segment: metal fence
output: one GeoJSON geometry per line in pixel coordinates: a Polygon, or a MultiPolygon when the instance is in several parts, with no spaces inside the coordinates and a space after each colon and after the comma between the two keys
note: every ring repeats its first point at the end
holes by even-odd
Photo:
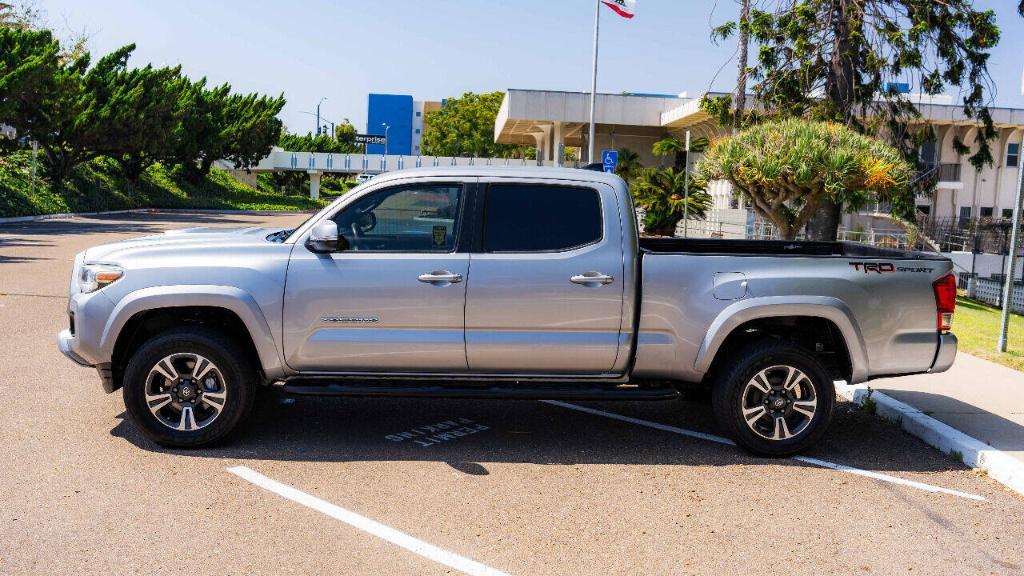
{"type": "Polygon", "coordinates": [[[1011,219],[995,218],[928,218],[925,214],[918,213],[917,223],[923,235],[933,240],[942,252],[961,251],[1000,254],[1008,254],[1012,227],[1011,219]]]}

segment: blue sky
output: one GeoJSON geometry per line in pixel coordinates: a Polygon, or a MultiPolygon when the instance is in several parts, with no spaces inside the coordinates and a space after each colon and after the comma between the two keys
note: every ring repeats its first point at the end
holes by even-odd
{"type": "MultiPolygon", "coordinates": [[[[290,2],[266,0],[179,0],[173,3],[119,0],[38,0],[55,29],[88,32],[92,51],[103,54],[125,43],[137,43],[134,64],[181,64],[188,75],[232,84],[238,91],[283,92],[289,101],[281,117],[292,131],[313,131],[315,120],[301,112],[312,112],[322,96],[328,97],[320,110],[331,121],[349,117],[359,130],[365,129],[366,95],[370,92],[411,94],[417,99],[439,99],[464,93],[519,88],[589,91],[594,0],[569,0],[518,2],[507,0],[297,0],[290,2]]],[[[709,28],[735,16],[735,0],[638,0],[638,17],[628,22],[607,10],[603,12],[599,92],[699,93],[709,88],[730,90],[735,75],[734,42],[715,47],[709,39],[709,28]]],[[[996,105],[1024,107],[1021,86],[1024,45],[1024,21],[1014,11],[1015,0],[976,0],[976,6],[996,9],[1003,39],[992,55],[990,70],[997,85],[996,105]]]]}

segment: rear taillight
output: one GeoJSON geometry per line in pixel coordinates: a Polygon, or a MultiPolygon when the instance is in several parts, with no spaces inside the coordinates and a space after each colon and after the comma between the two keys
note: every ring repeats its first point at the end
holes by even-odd
{"type": "Polygon", "coordinates": [[[933,284],[933,288],[936,302],[937,320],[937,328],[939,332],[948,332],[951,328],[956,300],[956,293],[957,285],[955,276],[950,274],[937,280],[933,284]]]}

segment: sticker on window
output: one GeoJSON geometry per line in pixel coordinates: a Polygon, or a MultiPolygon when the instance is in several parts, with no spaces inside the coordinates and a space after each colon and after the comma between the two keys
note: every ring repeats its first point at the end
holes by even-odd
{"type": "Polygon", "coordinates": [[[447,227],[442,225],[434,225],[433,228],[433,235],[432,233],[433,245],[436,247],[441,247],[446,246],[447,242],[447,227]]]}

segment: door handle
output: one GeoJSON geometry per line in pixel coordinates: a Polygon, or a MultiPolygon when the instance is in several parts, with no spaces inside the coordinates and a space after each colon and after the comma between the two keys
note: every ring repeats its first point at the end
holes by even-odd
{"type": "Polygon", "coordinates": [[[601,285],[606,285],[614,282],[614,277],[598,272],[586,272],[582,274],[572,276],[569,280],[573,283],[591,287],[595,287],[601,285]]]}
{"type": "Polygon", "coordinates": [[[463,278],[461,274],[452,273],[445,270],[435,271],[418,276],[418,281],[438,285],[447,285],[462,282],[463,278]]]}

